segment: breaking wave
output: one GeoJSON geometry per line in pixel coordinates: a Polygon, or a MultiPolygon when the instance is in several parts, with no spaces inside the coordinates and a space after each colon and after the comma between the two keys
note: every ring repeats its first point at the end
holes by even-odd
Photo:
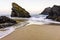
{"type": "Polygon", "coordinates": [[[60,24],[60,22],[54,21],[50,19],[46,19],[46,17],[49,15],[40,15],[33,17],[29,18],[29,21],[27,21],[31,24],[40,24],[38,25],[42,24],[40,25],[45,24],[52,24],[50,23],[55,24],[60,24]]]}

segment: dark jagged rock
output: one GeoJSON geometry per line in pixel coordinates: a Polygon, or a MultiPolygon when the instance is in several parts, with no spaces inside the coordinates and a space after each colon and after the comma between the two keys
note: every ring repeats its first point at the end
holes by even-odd
{"type": "Polygon", "coordinates": [[[41,14],[48,14],[47,18],[50,19],[57,21],[60,21],[60,6],[54,5],[53,7],[49,9],[50,8],[45,9],[41,14]],[[47,11],[46,12],[46,10],[47,10],[47,11]]]}
{"type": "Polygon", "coordinates": [[[5,16],[0,16],[0,23],[15,23],[17,22],[5,16]]]}
{"type": "Polygon", "coordinates": [[[28,12],[20,6],[18,4],[14,3],[12,3],[12,10],[11,17],[18,17],[27,18],[31,17],[29,13],[30,12],[28,12]]]}
{"type": "Polygon", "coordinates": [[[49,8],[45,8],[43,12],[40,14],[47,15],[51,12],[51,7],[47,7],[49,8]]]}
{"type": "Polygon", "coordinates": [[[0,23],[0,28],[4,28],[14,25],[14,23],[2,23],[1,25],[0,23]]]}
{"type": "Polygon", "coordinates": [[[9,18],[5,16],[0,16],[0,28],[3,28],[11,26],[15,24],[16,24],[16,20],[15,22],[14,20],[9,18]]]}
{"type": "Polygon", "coordinates": [[[52,19],[56,21],[60,21],[60,6],[54,5],[51,9],[51,13],[48,14],[50,15],[46,18],[52,19]]]}

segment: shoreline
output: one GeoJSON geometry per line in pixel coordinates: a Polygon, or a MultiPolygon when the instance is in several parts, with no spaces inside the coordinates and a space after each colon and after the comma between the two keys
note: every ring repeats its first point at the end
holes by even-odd
{"type": "Polygon", "coordinates": [[[12,33],[9,35],[1,39],[2,40],[56,40],[60,39],[60,25],[56,26],[58,25],[37,25],[33,24],[31,25],[25,26],[17,29],[12,33]]]}

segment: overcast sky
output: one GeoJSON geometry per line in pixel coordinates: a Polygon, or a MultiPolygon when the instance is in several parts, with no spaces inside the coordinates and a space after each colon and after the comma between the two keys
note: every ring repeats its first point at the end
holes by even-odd
{"type": "Polygon", "coordinates": [[[0,14],[3,13],[11,13],[11,9],[12,5],[11,7],[12,2],[14,2],[18,4],[22,7],[26,9],[28,12],[33,13],[39,13],[45,8],[51,6],[51,7],[55,4],[56,5],[60,5],[60,0],[0,0],[0,14]]]}

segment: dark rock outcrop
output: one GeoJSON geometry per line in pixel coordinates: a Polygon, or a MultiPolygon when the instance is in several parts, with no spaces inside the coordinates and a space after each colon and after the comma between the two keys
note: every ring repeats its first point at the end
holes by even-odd
{"type": "Polygon", "coordinates": [[[18,17],[27,18],[31,17],[29,13],[30,12],[28,12],[20,6],[18,4],[14,3],[12,3],[12,10],[11,17],[18,17]]]}
{"type": "Polygon", "coordinates": [[[60,6],[54,5],[53,7],[45,9],[41,14],[47,14],[48,15],[47,18],[50,19],[54,20],[55,21],[60,21],[60,6]],[[46,12],[46,10],[47,10],[47,11],[46,12]]]}
{"type": "Polygon", "coordinates": [[[0,16],[0,28],[3,28],[11,26],[17,23],[16,21],[5,16],[0,16]]]}
{"type": "Polygon", "coordinates": [[[47,7],[49,8],[45,8],[43,12],[40,14],[47,15],[51,12],[51,7],[47,7]]]}

